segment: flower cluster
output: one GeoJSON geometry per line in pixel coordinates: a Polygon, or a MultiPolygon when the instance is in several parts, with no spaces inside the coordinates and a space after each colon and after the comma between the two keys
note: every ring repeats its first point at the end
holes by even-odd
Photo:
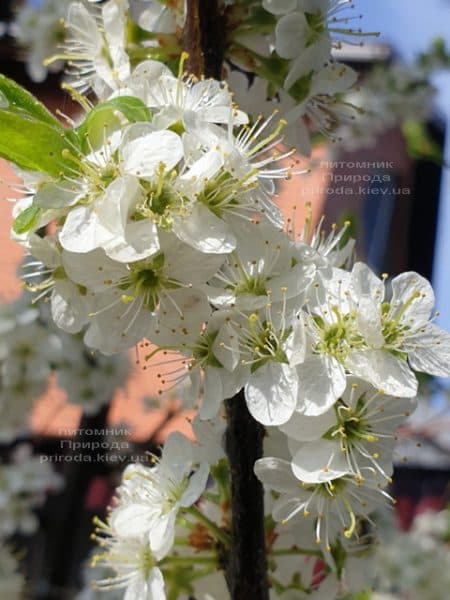
{"type": "Polygon", "coordinates": [[[436,91],[429,81],[429,75],[418,69],[395,64],[389,67],[381,67],[375,68],[369,73],[360,87],[346,95],[346,101],[362,109],[359,118],[342,124],[338,129],[337,134],[342,145],[349,150],[373,146],[378,136],[389,129],[414,123],[425,123],[431,115],[433,103],[436,95],[436,91]]]}
{"type": "MultiPolygon", "coordinates": [[[[220,19],[227,34],[223,39],[224,53],[232,68],[229,79],[239,103],[255,116],[259,114],[269,115],[278,107],[284,118],[293,126],[289,128],[289,139],[304,155],[311,153],[310,129],[323,133],[334,139],[333,132],[342,121],[347,122],[354,108],[341,97],[356,83],[356,73],[346,65],[336,62],[332,57],[332,49],[340,46],[342,41],[362,38],[361,30],[352,26],[353,21],[361,17],[353,15],[351,0],[279,0],[219,2],[220,19]]],[[[69,85],[83,94],[92,91],[101,99],[124,92],[132,82],[142,76],[142,63],[151,58],[173,64],[181,58],[186,5],[182,1],[112,0],[98,5],[95,1],[59,2],[57,11],[53,10],[54,0],[46,0],[39,10],[29,7],[22,9],[13,29],[19,42],[31,46],[28,55],[29,70],[33,79],[42,80],[48,67],[55,69],[65,64],[69,85]],[[33,35],[28,35],[31,26],[33,35]]]]}
{"type": "Polygon", "coordinates": [[[48,331],[38,319],[39,311],[35,308],[30,308],[24,299],[15,303],[2,306],[0,320],[1,327],[0,340],[0,412],[1,416],[0,439],[5,442],[11,441],[27,427],[26,419],[29,415],[30,409],[36,399],[45,392],[51,370],[51,364],[55,362],[59,355],[60,347],[58,336],[54,333],[48,331]]]}
{"type": "Polygon", "coordinates": [[[0,536],[2,540],[16,533],[28,535],[35,532],[38,526],[38,522],[33,510],[41,506],[49,492],[58,491],[62,485],[62,478],[54,472],[50,464],[41,461],[39,457],[31,455],[29,446],[21,445],[15,449],[11,462],[0,466],[0,536]]]}
{"type": "Polygon", "coordinates": [[[334,60],[332,50],[341,47],[343,42],[360,44],[361,36],[368,35],[352,25],[362,17],[354,14],[354,5],[350,0],[263,0],[262,5],[257,1],[248,3],[248,11],[237,25],[231,37],[232,41],[229,53],[230,63],[237,68],[230,73],[230,82],[236,93],[237,100],[246,108],[250,90],[253,104],[248,110],[266,113],[278,105],[286,121],[293,126],[289,128],[289,139],[302,154],[309,155],[311,150],[311,132],[322,133],[334,141],[338,139],[334,132],[339,123],[351,121],[354,117],[354,106],[343,98],[343,94],[352,88],[356,82],[358,76],[351,68],[334,60]],[[254,98],[258,99],[255,107],[254,98]]]}
{"type": "Polygon", "coordinates": [[[398,598],[408,597],[412,600],[431,600],[445,596],[449,583],[450,550],[448,545],[450,533],[449,508],[438,513],[430,510],[416,516],[410,530],[406,532],[399,531],[390,521],[383,526],[386,530],[385,541],[380,545],[375,557],[377,566],[376,573],[375,588],[379,593],[373,595],[373,600],[394,600],[398,598]]]}
{"type": "MultiPolygon", "coordinates": [[[[109,568],[114,574],[96,582],[96,588],[104,590],[125,587],[130,598],[146,598],[150,600],[162,600],[165,596],[165,585],[162,569],[171,567],[171,560],[168,555],[175,543],[176,520],[179,514],[195,515],[199,512],[193,505],[205,490],[209,473],[209,464],[205,459],[205,446],[193,444],[181,434],[173,433],[167,438],[161,458],[154,458],[154,465],[150,467],[141,464],[131,465],[125,469],[121,486],[117,490],[116,502],[105,523],[96,518],[96,539],[104,552],[93,556],[93,567],[109,568]]],[[[187,566],[194,566],[195,561],[186,560],[187,566]]],[[[201,576],[192,571],[191,579],[201,576]]]]}
{"type": "MultiPolygon", "coordinates": [[[[176,524],[204,491],[212,458],[219,460],[221,436],[220,418],[224,401],[243,388],[249,412],[278,443],[269,445],[254,470],[266,488],[273,523],[291,523],[294,530],[303,519],[309,536],[319,544],[327,566],[340,573],[336,585],[344,585],[338,557],[352,555],[353,538],[361,538],[361,520],[390,495],[384,490],[390,480],[395,429],[411,411],[417,390],[416,370],[439,376],[449,376],[450,336],[433,323],[434,294],[429,283],[417,273],[402,273],[389,283],[360,262],[353,263],[353,241],[348,239],[347,226],[326,236],[320,227],[314,231],[309,221],[299,238],[287,233],[275,201],[277,180],[292,176],[295,167],[279,148],[282,125],[260,118],[251,126],[245,113],[237,108],[226,85],[213,80],[198,80],[181,72],[176,78],[163,64],[149,60],[139,64],[117,93],[87,111],[83,122],[72,129],[63,129],[39,104],[28,105],[30,130],[47,141],[48,153],[15,155],[28,195],[15,203],[13,235],[36,259],[26,277],[40,297],[48,297],[54,322],[67,333],[83,333],[86,345],[107,355],[136,346],[148,350],[145,361],[158,357],[162,385],[190,384],[185,394],[194,403],[201,401],[195,434],[215,441],[219,448],[201,453],[182,437],[169,438],[160,461],[153,467],[130,467],[119,491],[119,501],[105,525],[99,525],[106,552],[101,559],[118,573],[101,585],[126,587],[150,598],[162,597],[164,568],[170,564],[176,524]]],[[[19,93],[11,83],[2,82],[8,120],[19,119],[10,100],[19,93]]],[[[212,529],[215,536],[226,546],[226,527],[212,529]]]]}
{"type": "Polygon", "coordinates": [[[54,62],[48,67],[44,65],[45,60],[57,53],[65,37],[64,20],[72,0],[41,0],[37,2],[26,0],[17,7],[15,19],[10,28],[10,32],[15,38],[23,54],[28,75],[34,82],[40,82],[45,79],[49,70],[53,72],[61,70],[65,64],[61,61],[54,62]]]}
{"type": "MultiPolygon", "coordinates": [[[[129,362],[124,355],[105,356],[93,354],[85,345],[81,336],[72,336],[55,326],[46,304],[34,305],[30,293],[25,293],[14,303],[2,305],[0,315],[0,440],[8,442],[28,430],[30,414],[36,401],[46,392],[51,375],[55,375],[57,385],[63,389],[69,402],[82,408],[88,414],[93,414],[110,401],[116,389],[120,387],[126,379],[129,369],[129,362]]],[[[42,294],[48,290],[47,274],[40,262],[28,261],[22,267],[22,275],[29,290],[42,294]]]]}
{"type": "Polygon", "coordinates": [[[8,598],[15,599],[21,598],[25,585],[24,577],[19,571],[18,559],[10,548],[4,544],[1,544],[0,549],[0,583],[2,591],[8,598]]]}
{"type": "MultiPolygon", "coordinates": [[[[242,389],[249,413],[267,432],[264,454],[253,467],[266,492],[267,545],[273,598],[330,598],[358,589],[360,568],[352,569],[371,541],[370,514],[379,503],[388,500],[395,432],[414,406],[418,371],[435,376],[450,376],[450,335],[434,325],[434,296],[430,284],[416,272],[378,278],[365,263],[355,262],[347,225],[327,235],[309,219],[299,237],[289,231],[276,204],[277,183],[300,172],[281,144],[286,121],[260,117],[254,122],[235,103],[226,83],[184,74],[184,57],[177,46],[184,19],[183,2],[143,2],[133,8],[141,28],[133,28],[127,0],[110,0],[95,7],[73,2],[66,18],[66,43],[59,57],[69,62],[72,94],[86,111],[80,122],[65,129],[46,109],[13,82],[0,77],[0,154],[16,165],[27,195],[15,203],[12,235],[35,259],[27,264],[26,285],[39,298],[47,298],[55,325],[107,357],[136,346],[141,363],[157,361],[162,389],[184,383],[184,399],[199,411],[192,425],[196,443],[174,432],[151,466],[129,465],[105,522],[98,519],[95,537],[102,549],[93,562],[114,572],[96,583],[103,590],[125,589],[125,599],[160,600],[193,595],[201,578],[219,578],[230,553],[230,472],[223,450],[224,404],[242,389]],[[167,62],[181,56],[178,77],[155,57],[165,49],[167,62]],[[101,101],[94,107],[85,95],[93,91],[101,101]]],[[[231,54],[244,69],[249,58],[254,58],[254,72],[274,84],[271,92],[292,96],[290,123],[307,116],[322,132],[334,127],[340,107],[335,98],[356,79],[352,70],[329,60],[332,47],[341,43],[335,35],[360,33],[346,27],[345,0],[270,0],[265,2],[221,3],[224,18],[237,19],[230,31],[231,54]],[[252,49],[245,29],[251,23],[269,50],[268,57],[252,49]]],[[[20,381],[36,373],[47,376],[49,362],[60,362],[62,378],[85,371],[56,355],[78,343],[46,333],[45,353],[18,344],[20,381]]],[[[14,327],[5,323],[4,381],[15,381],[18,362],[6,357],[14,327]]],[[[299,127],[303,152],[309,152],[306,127],[299,127]]],[[[25,325],[29,336],[36,318],[30,317],[25,325]]]]}

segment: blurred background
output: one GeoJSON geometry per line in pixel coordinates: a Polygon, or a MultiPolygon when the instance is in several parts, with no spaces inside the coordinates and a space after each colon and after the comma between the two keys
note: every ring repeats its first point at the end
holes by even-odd
{"type": "MultiPolygon", "coordinates": [[[[312,173],[290,180],[279,189],[278,203],[295,231],[300,232],[309,210],[316,225],[325,214],[325,229],[351,221],[350,234],[358,236],[357,252],[376,272],[394,274],[413,269],[433,281],[440,324],[450,331],[450,61],[446,49],[450,48],[450,0],[355,0],[356,11],[364,15],[362,30],[383,32],[379,38],[367,38],[363,46],[344,46],[336,55],[361,73],[360,86],[347,101],[365,107],[366,113],[340,127],[334,142],[317,139],[312,158],[312,173]]],[[[176,428],[191,436],[190,415],[171,392],[159,397],[162,387],[157,366],[137,364],[135,352],[108,366],[116,375],[114,388],[100,401],[95,401],[106,381],[100,360],[81,351],[84,368],[73,376],[91,381],[84,404],[79,401],[80,390],[63,390],[61,377],[51,375],[41,395],[28,408],[23,423],[10,434],[5,406],[12,400],[0,389],[0,522],[9,521],[2,538],[14,546],[14,558],[27,570],[26,598],[65,599],[80,593],[84,584],[83,565],[89,553],[92,515],[104,513],[125,464],[132,459],[146,460],[148,451],[156,452],[168,433],[176,428]],[[76,461],[78,444],[86,441],[86,431],[91,432],[83,455],[91,459],[76,461]]],[[[445,509],[450,500],[450,392],[447,382],[423,379],[418,411],[401,432],[393,493],[397,500],[397,527],[402,531],[414,530],[417,515],[445,509]]],[[[59,87],[60,73],[41,73],[28,61],[31,38],[14,30],[12,23],[19,2],[0,0],[0,71],[37,95],[52,110],[75,116],[76,108],[59,87]]],[[[17,272],[24,257],[19,247],[9,239],[11,199],[20,196],[16,174],[0,161],[0,300],[4,308],[19,300],[22,291],[17,272]]],[[[411,574],[405,578],[397,569],[394,584],[387,574],[385,588],[396,597],[441,600],[441,591],[420,586],[411,574]]],[[[32,0],[28,4],[39,11],[43,0],[32,0]]],[[[444,549],[450,538],[447,518],[447,538],[442,534],[444,549]]],[[[95,598],[94,593],[86,591],[79,598],[95,598]]],[[[0,597],[7,600],[22,596],[2,595],[0,582],[0,597]]]]}

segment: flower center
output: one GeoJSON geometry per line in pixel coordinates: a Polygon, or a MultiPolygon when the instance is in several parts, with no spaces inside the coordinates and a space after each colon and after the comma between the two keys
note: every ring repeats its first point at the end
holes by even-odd
{"type": "Polygon", "coordinates": [[[314,321],[316,325],[321,339],[316,345],[314,352],[318,354],[326,354],[333,357],[341,363],[344,363],[347,358],[350,351],[355,348],[364,346],[364,340],[358,332],[358,330],[353,313],[342,315],[336,307],[332,307],[332,311],[336,318],[336,322],[330,324],[319,316],[314,316],[314,321]]]}
{"type": "Polygon", "coordinates": [[[194,360],[199,366],[203,368],[207,366],[222,368],[223,366],[215,356],[211,349],[218,334],[218,332],[206,333],[200,336],[192,350],[194,360]]]}
{"type": "Polygon", "coordinates": [[[405,360],[407,359],[407,353],[401,351],[401,346],[405,338],[411,330],[411,327],[403,322],[403,318],[406,312],[413,303],[421,296],[420,292],[414,292],[403,305],[400,310],[395,313],[395,318],[392,318],[392,308],[391,304],[387,302],[383,303],[381,311],[382,315],[382,333],[388,350],[396,356],[405,360]]]}
{"type": "Polygon", "coordinates": [[[202,203],[218,217],[222,218],[225,212],[232,212],[238,207],[245,203],[244,193],[258,186],[254,171],[252,170],[242,178],[238,179],[234,178],[228,171],[222,170],[216,177],[208,182],[198,196],[197,200],[202,203]],[[250,178],[254,180],[249,182],[250,178]]]}
{"type": "Polygon", "coordinates": [[[149,578],[151,570],[153,569],[156,563],[152,553],[148,547],[143,547],[139,559],[139,567],[143,577],[145,581],[149,578]]]}
{"type": "Polygon", "coordinates": [[[332,426],[328,432],[323,437],[326,439],[333,440],[339,437],[342,451],[346,452],[361,441],[365,441],[370,443],[374,443],[378,441],[378,437],[374,435],[372,426],[366,417],[368,411],[365,400],[365,393],[360,396],[354,409],[350,407],[341,399],[338,400],[334,407],[337,419],[337,425],[332,426]]]}
{"type": "Polygon", "coordinates": [[[267,290],[265,286],[266,278],[259,275],[255,276],[246,277],[238,283],[233,290],[236,296],[249,294],[259,296],[267,296],[267,290]]]}
{"type": "Polygon", "coordinates": [[[275,330],[273,324],[269,321],[261,322],[257,314],[251,314],[248,320],[249,324],[249,328],[245,342],[246,349],[251,353],[252,359],[247,363],[251,365],[251,371],[254,372],[271,360],[277,362],[288,364],[289,362],[283,347],[293,328],[280,331],[275,330]]]}
{"type": "Polygon", "coordinates": [[[306,47],[313,45],[321,36],[327,29],[327,25],[325,21],[324,15],[319,11],[315,13],[305,13],[305,17],[308,24],[309,29],[306,42],[306,47]]]}
{"type": "Polygon", "coordinates": [[[170,513],[179,502],[185,491],[189,482],[189,477],[185,477],[181,480],[171,480],[164,495],[161,506],[162,514],[166,514],[170,513]]]}
{"type": "Polygon", "coordinates": [[[154,311],[158,305],[161,292],[165,289],[178,287],[177,282],[169,280],[165,277],[163,270],[165,257],[163,253],[160,253],[149,262],[136,262],[129,265],[130,270],[129,274],[120,281],[119,288],[125,291],[131,292],[132,295],[124,295],[121,300],[125,303],[132,302],[138,297],[142,299],[143,305],[151,311],[154,311]]]}
{"type": "Polygon", "coordinates": [[[184,206],[183,198],[179,192],[174,188],[173,182],[176,176],[176,172],[166,173],[164,165],[160,165],[155,181],[151,182],[141,181],[141,185],[143,190],[143,201],[137,206],[135,211],[131,218],[135,221],[139,221],[145,219],[149,219],[153,222],[160,228],[164,230],[171,230],[173,225],[173,218],[174,214],[181,214],[184,206]]]}

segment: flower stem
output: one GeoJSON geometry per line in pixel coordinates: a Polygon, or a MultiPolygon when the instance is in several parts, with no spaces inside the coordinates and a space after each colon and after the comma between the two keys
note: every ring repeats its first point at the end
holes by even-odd
{"type": "Polygon", "coordinates": [[[230,546],[230,537],[223,529],[218,526],[210,519],[205,515],[195,506],[192,506],[188,508],[187,507],[186,512],[192,516],[207,528],[213,536],[227,548],[230,546]]]}
{"type": "Polygon", "coordinates": [[[270,556],[289,556],[302,555],[315,557],[320,558],[322,557],[322,553],[319,550],[307,549],[295,547],[296,548],[273,550],[270,554],[270,556]]]}
{"type": "Polygon", "coordinates": [[[206,565],[217,565],[217,558],[214,556],[172,556],[174,555],[165,557],[159,564],[163,567],[172,565],[181,566],[194,566],[199,564],[206,565]]]}

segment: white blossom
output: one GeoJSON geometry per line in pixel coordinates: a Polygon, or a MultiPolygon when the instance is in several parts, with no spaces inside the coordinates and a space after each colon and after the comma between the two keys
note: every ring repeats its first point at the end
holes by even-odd
{"type": "Polygon", "coordinates": [[[175,533],[175,520],[180,509],[191,506],[204,491],[209,471],[209,465],[203,462],[198,465],[196,470],[192,472],[197,460],[192,443],[179,433],[173,433],[168,438],[164,446],[162,457],[150,468],[139,465],[132,465],[126,469],[121,487],[119,491],[120,503],[111,517],[113,528],[120,536],[130,538],[147,535],[151,550],[157,552],[163,549],[167,551],[172,547],[175,533]]]}
{"type": "Polygon", "coordinates": [[[29,446],[23,445],[16,448],[11,463],[0,466],[0,534],[4,537],[10,536],[15,533],[21,533],[27,535],[35,532],[40,524],[33,510],[41,506],[44,502],[49,492],[59,490],[62,486],[62,478],[54,472],[50,463],[42,462],[38,456],[32,456],[29,446]]]}
{"type": "Polygon", "coordinates": [[[101,554],[93,555],[93,567],[100,566],[112,571],[114,575],[108,576],[104,579],[97,580],[94,584],[94,588],[103,591],[107,591],[119,589],[124,589],[123,600],[166,600],[164,578],[157,564],[166,554],[165,550],[152,551],[145,536],[126,537],[120,536],[111,524],[105,524],[97,520],[97,530],[96,537],[103,550],[101,554]]]}
{"type": "Polygon", "coordinates": [[[287,435],[298,443],[290,442],[293,453],[292,466],[294,474],[303,481],[315,483],[333,479],[339,472],[352,472],[357,479],[376,478],[389,482],[392,469],[392,460],[396,429],[409,415],[414,406],[410,399],[390,397],[376,390],[369,384],[348,376],[346,390],[332,408],[322,415],[311,417],[295,412],[290,421],[280,427],[287,435]]]}
{"type": "Polygon", "coordinates": [[[67,30],[66,37],[62,52],[55,56],[56,60],[66,60],[69,67],[70,82],[73,87],[83,93],[93,90],[99,98],[108,97],[130,74],[130,62],[126,50],[126,31],[128,0],[110,0],[102,6],[87,6],[80,2],[74,2],[70,5],[65,24],[67,30]]]}
{"type": "Polygon", "coordinates": [[[52,72],[61,70],[63,66],[62,60],[53,63],[47,68],[43,62],[58,52],[58,47],[65,40],[64,19],[73,0],[42,0],[38,6],[25,2],[20,4],[16,11],[14,20],[10,27],[10,31],[16,39],[18,44],[22,47],[28,74],[33,81],[41,82],[46,78],[48,70],[52,72]]]}

